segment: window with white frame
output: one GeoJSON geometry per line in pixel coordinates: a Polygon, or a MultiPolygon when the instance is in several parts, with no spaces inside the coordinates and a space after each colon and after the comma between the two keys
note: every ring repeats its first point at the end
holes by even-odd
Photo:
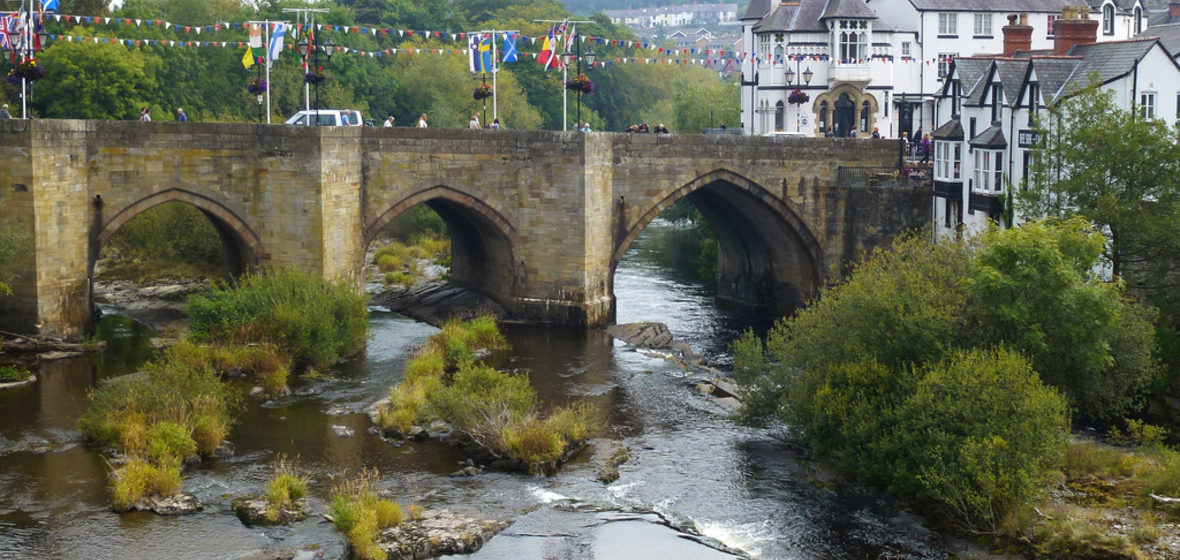
{"type": "Polygon", "coordinates": [[[935,146],[935,179],[945,181],[961,181],[961,176],[960,172],[962,147],[961,142],[947,141],[936,141],[935,146]]]}
{"type": "Polygon", "coordinates": [[[940,53],[938,56],[938,75],[939,79],[945,78],[949,74],[952,60],[957,55],[954,53],[940,53]]]}
{"type": "Polygon", "coordinates": [[[1156,115],[1156,92],[1142,92],[1140,95],[1140,116],[1145,119],[1154,119],[1156,115]]]}
{"type": "Polygon", "coordinates": [[[902,42],[901,47],[901,56],[907,58],[912,57],[912,46],[911,42],[902,42]]]}
{"type": "Polygon", "coordinates": [[[948,12],[941,12],[938,19],[939,23],[938,34],[952,36],[957,35],[958,31],[957,14],[948,12]]]}
{"type": "Polygon", "coordinates": [[[765,55],[770,53],[770,41],[771,37],[767,34],[759,35],[758,48],[758,54],[765,55]]]}
{"type": "Polygon", "coordinates": [[[976,149],[975,154],[975,174],[973,190],[987,195],[1002,192],[1003,178],[1002,151],[976,149]]]}
{"type": "Polygon", "coordinates": [[[867,20],[839,20],[837,37],[839,45],[840,60],[855,62],[868,59],[869,35],[869,25],[867,20]]]}
{"type": "Polygon", "coordinates": [[[1136,7],[1133,12],[1133,22],[1134,34],[1139,35],[1142,31],[1142,10],[1138,7],[1136,7]]]}
{"type": "Polygon", "coordinates": [[[1047,18],[1048,27],[1047,30],[1047,37],[1051,38],[1054,37],[1054,29],[1055,21],[1061,17],[1058,15],[1048,15],[1047,18]]]}
{"type": "Polygon", "coordinates": [[[993,14],[989,13],[978,13],[974,15],[974,36],[992,36],[992,20],[993,14]]]}
{"type": "Polygon", "coordinates": [[[1114,35],[1114,5],[1108,3],[1103,8],[1103,16],[1102,23],[1104,35],[1114,35]]]}

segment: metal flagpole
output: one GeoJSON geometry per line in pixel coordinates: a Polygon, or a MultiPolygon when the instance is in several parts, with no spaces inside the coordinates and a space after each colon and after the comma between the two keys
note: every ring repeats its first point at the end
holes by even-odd
{"type": "Polygon", "coordinates": [[[265,46],[265,68],[267,88],[265,92],[266,98],[266,123],[271,125],[271,113],[270,84],[271,78],[270,74],[271,66],[271,58],[270,54],[271,46],[271,32],[269,20],[265,20],[266,31],[265,34],[266,39],[264,44],[265,46]]]}
{"type": "MultiPolygon", "coordinates": [[[[563,101],[563,131],[568,131],[568,89],[564,86],[568,80],[568,65],[562,60],[563,77],[562,81],[563,101]]],[[[598,22],[583,20],[576,21],[564,20],[532,20],[536,23],[562,23],[571,26],[581,23],[588,24],[593,24],[598,22]]],[[[564,31],[566,33],[562,40],[563,46],[563,53],[569,50],[569,37],[573,36],[572,30],[576,27],[570,27],[564,31]]],[[[560,57],[562,53],[552,53],[551,56],[556,56],[560,57]]]]}
{"type": "MultiPolygon", "coordinates": [[[[499,61],[496,43],[498,37],[495,29],[493,29],[491,34],[492,38],[492,44],[493,64],[492,68],[493,80],[493,118],[498,120],[498,95],[497,78],[499,61]]],[[[488,122],[483,124],[487,126],[488,122]]]]}

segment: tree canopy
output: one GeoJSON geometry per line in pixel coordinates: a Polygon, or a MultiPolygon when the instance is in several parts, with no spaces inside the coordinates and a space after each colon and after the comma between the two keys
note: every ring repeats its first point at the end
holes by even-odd
{"type": "MultiPolygon", "coordinates": [[[[149,42],[210,40],[154,25],[80,25],[62,20],[47,23],[48,32],[58,37],[38,56],[48,76],[36,84],[32,107],[37,116],[55,118],[132,119],[143,106],[153,109],[153,120],[170,120],[181,107],[195,121],[258,121],[260,107],[246,87],[258,72],[240,63],[245,49],[214,46],[174,46],[149,42]],[[142,44],[124,46],[113,42],[62,41],[61,35],[143,40],[142,44]]],[[[412,126],[420,113],[427,112],[433,126],[464,126],[481,105],[472,100],[472,89],[480,82],[469,73],[465,56],[450,52],[467,46],[448,38],[330,32],[324,31],[319,38],[353,50],[375,52],[396,48],[422,50],[368,57],[348,52],[319,60],[328,78],[319,91],[321,107],[358,109],[377,122],[393,114],[401,126],[412,126]]],[[[338,0],[327,2],[209,0],[127,0],[112,12],[96,0],[63,0],[61,13],[171,22],[186,26],[207,26],[215,23],[292,19],[283,9],[306,6],[329,9],[318,21],[331,26],[378,26],[401,29],[465,32],[487,29],[516,30],[531,38],[545,34],[552,24],[533,21],[570,17],[566,7],[558,0],[338,0]]],[[[715,73],[697,65],[626,63],[623,58],[636,54],[613,44],[582,42],[582,49],[594,48],[601,65],[586,72],[596,84],[594,94],[582,96],[581,116],[597,131],[620,130],[642,122],[666,124],[673,132],[700,132],[711,118],[738,121],[739,91],[715,73]]],[[[532,59],[503,64],[497,80],[501,121],[509,128],[561,129],[563,84],[560,71],[546,71],[532,59]]],[[[287,50],[273,67],[269,83],[274,120],[280,121],[304,107],[303,71],[296,53],[287,50]]],[[[577,28],[579,35],[636,40],[630,32],[599,13],[577,28]]],[[[230,43],[247,41],[245,30],[233,28],[217,31],[215,41],[230,43]]],[[[0,100],[11,103],[19,100],[17,89],[6,83],[0,86],[0,100]]],[[[576,94],[570,93],[566,119],[573,125],[578,113],[576,94]]],[[[536,51],[530,43],[520,49],[536,51]]]]}

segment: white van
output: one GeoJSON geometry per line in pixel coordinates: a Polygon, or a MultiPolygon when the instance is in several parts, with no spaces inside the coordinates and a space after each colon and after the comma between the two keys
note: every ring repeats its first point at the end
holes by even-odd
{"type": "Polygon", "coordinates": [[[321,109],[300,111],[288,119],[284,124],[293,125],[316,125],[318,116],[318,125],[323,126],[360,126],[364,123],[360,111],[354,110],[339,110],[321,109]]]}

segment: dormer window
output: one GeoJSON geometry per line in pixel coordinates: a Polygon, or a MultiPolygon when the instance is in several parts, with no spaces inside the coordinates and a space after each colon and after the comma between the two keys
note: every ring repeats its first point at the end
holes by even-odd
{"type": "Polygon", "coordinates": [[[1137,35],[1142,32],[1142,12],[1141,8],[1137,7],[1133,10],[1134,23],[1133,21],[1134,34],[1137,35]]]}
{"type": "Polygon", "coordinates": [[[1104,35],[1114,35],[1114,5],[1109,3],[1103,6],[1103,19],[1102,23],[1104,35]]]}
{"type": "Polygon", "coordinates": [[[952,114],[955,119],[960,115],[960,81],[957,79],[953,79],[951,85],[952,114]]]}
{"type": "Polygon", "coordinates": [[[1034,120],[1038,113],[1040,104],[1039,85],[1037,82],[1030,82],[1028,88],[1028,112],[1029,126],[1032,127],[1034,120]]]}
{"type": "Polygon", "coordinates": [[[839,59],[848,62],[866,61],[869,57],[869,41],[871,30],[868,20],[838,20],[835,31],[835,37],[838,45],[839,59]]]}

